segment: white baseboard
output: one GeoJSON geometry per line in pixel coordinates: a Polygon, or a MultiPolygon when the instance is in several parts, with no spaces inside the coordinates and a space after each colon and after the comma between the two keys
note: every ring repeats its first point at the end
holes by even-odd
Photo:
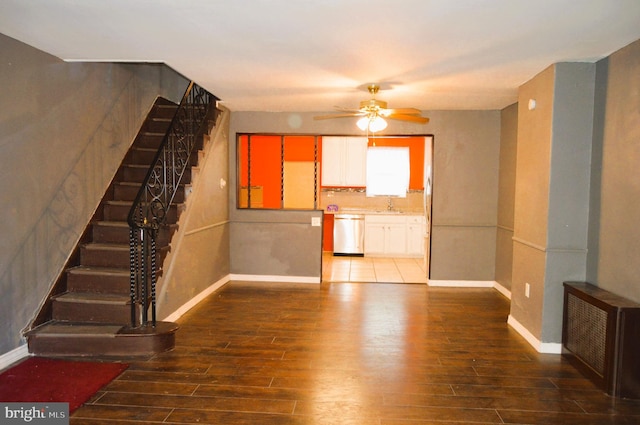
{"type": "Polygon", "coordinates": [[[511,292],[506,288],[497,282],[495,281],[476,281],[462,280],[458,281],[450,280],[428,280],[427,285],[435,287],[449,287],[472,288],[491,288],[495,289],[508,299],[511,300],[511,292]]]}
{"type": "Polygon", "coordinates": [[[200,293],[162,320],[170,322],[174,322],[208,296],[232,280],[256,281],[271,282],[315,283],[320,284],[320,279],[312,277],[280,276],[251,275],[235,274],[229,274],[216,282],[200,293]]]}
{"type": "Polygon", "coordinates": [[[511,300],[511,291],[506,288],[497,282],[494,282],[494,288],[504,296],[508,299],[511,300]]]}
{"type": "Polygon", "coordinates": [[[21,346],[0,356],[0,371],[8,367],[14,363],[30,355],[28,350],[28,346],[29,345],[25,344],[21,346]]]}
{"type": "Polygon", "coordinates": [[[511,315],[509,315],[507,323],[517,332],[537,351],[541,353],[556,354],[562,354],[562,343],[544,343],[540,341],[532,334],[521,324],[511,315]]]}
{"type": "Polygon", "coordinates": [[[209,287],[198,294],[163,320],[170,322],[174,322],[208,296],[223,286],[230,281],[230,274],[221,279],[209,286],[209,287]]]}
{"type": "Polygon", "coordinates": [[[430,280],[426,283],[430,286],[439,287],[456,287],[479,288],[493,288],[496,282],[492,281],[481,281],[461,280],[457,281],[453,280],[430,280]]]}
{"type": "Polygon", "coordinates": [[[286,276],[264,275],[233,274],[230,274],[231,280],[238,281],[245,281],[268,282],[276,282],[299,283],[305,283],[320,284],[322,280],[318,277],[296,276],[286,276]]]}

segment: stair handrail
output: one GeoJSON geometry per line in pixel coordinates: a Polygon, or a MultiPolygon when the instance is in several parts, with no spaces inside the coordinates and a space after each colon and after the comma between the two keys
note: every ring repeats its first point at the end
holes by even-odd
{"type": "Polygon", "coordinates": [[[209,121],[215,119],[218,98],[192,81],[187,88],[134,201],[128,216],[130,247],[130,276],[131,328],[148,325],[148,314],[150,306],[152,315],[151,326],[156,327],[156,287],[157,275],[156,252],[156,239],[159,229],[166,221],[167,215],[189,162],[198,137],[203,137],[208,130],[209,121]]]}

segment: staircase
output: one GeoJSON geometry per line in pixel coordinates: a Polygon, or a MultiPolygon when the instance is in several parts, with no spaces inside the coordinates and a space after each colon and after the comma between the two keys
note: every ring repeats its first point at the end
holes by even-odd
{"type": "MultiPolygon", "coordinates": [[[[33,354],[51,356],[117,356],[148,355],[173,349],[177,324],[165,322],[157,322],[155,327],[148,325],[131,328],[129,227],[127,218],[133,202],[175,113],[177,104],[158,98],[114,178],[85,234],[87,240],[78,246],[78,264],[72,264],[66,269],[58,287],[43,310],[46,316],[39,325],[26,333],[29,350],[33,354]]],[[[171,206],[166,225],[161,228],[157,239],[159,276],[162,272],[162,263],[170,248],[171,237],[177,228],[177,220],[184,207],[186,192],[184,182],[191,182],[191,166],[197,164],[199,145],[194,149],[180,187],[171,206]]]]}

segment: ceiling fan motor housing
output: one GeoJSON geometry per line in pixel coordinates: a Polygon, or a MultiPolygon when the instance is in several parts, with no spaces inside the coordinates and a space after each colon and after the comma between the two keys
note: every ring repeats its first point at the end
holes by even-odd
{"type": "Polygon", "coordinates": [[[371,112],[375,112],[380,110],[381,109],[387,109],[387,102],[375,99],[371,99],[369,100],[361,101],[360,104],[360,109],[366,111],[371,112]]]}

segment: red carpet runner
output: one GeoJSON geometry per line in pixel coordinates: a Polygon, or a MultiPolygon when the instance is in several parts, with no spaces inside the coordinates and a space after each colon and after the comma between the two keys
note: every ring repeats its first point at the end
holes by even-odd
{"type": "Polygon", "coordinates": [[[31,357],[26,360],[0,374],[0,402],[68,402],[70,414],[84,403],[105,385],[115,378],[129,366],[121,363],[105,363],[61,360],[36,357],[31,357]]]}

